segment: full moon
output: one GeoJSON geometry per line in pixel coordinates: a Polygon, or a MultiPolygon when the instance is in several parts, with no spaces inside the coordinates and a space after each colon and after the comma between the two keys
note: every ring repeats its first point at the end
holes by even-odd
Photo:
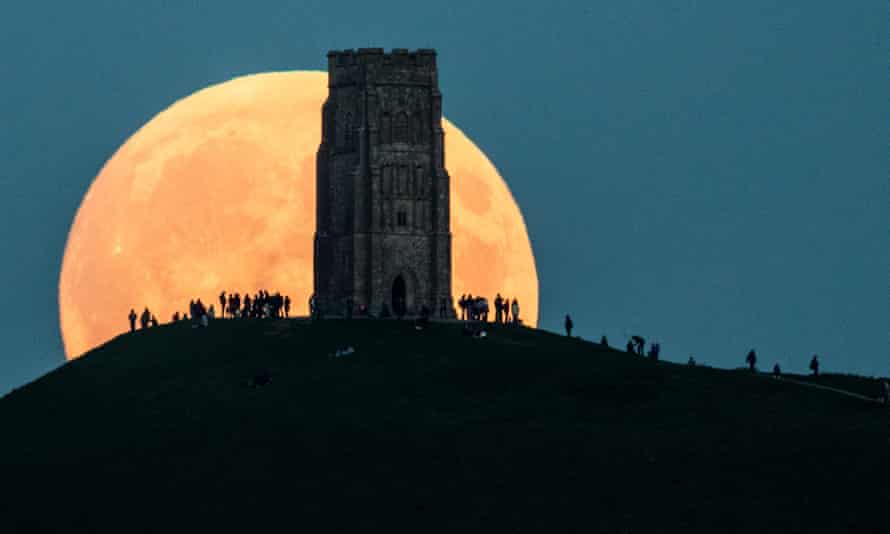
{"type": "MultiPolygon", "coordinates": [[[[216,303],[220,291],[254,294],[259,288],[291,296],[294,314],[307,314],[313,279],[313,236],[315,228],[315,159],[321,135],[321,106],[327,96],[327,72],[302,71],[255,74],[202,89],[162,111],[127,140],[103,167],[83,199],[69,233],[59,281],[60,323],[66,358],[72,359],[128,329],[128,310],[148,307],[161,323],[168,322],[175,311],[187,311],[189,300],[200,297],[206,304],[216,303]]],[[[536,326],[538,317],[538,283],[535,262],[523,217],[506,183],[482,151],[456,126],[444,119],[446,167],[451,177],[452,276],[455,301],[463,294],[518,299],[524,324],[536,326]]]]}

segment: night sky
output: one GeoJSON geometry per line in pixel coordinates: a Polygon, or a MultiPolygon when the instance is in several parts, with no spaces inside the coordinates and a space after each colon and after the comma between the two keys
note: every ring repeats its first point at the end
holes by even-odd
{"type": "MultiPolygon", "coordinates": [[[[325,70],[327,50],[364,47],[437,49],[445,114],[471,137],[501,171],[524,214],[539,269],[541,328],[560,331],[564,313],[571,313],[580,336],[598,340],[602,334],[621,347],[631,333],[661,342],[664,358],[737,368],[750,348],[756,348],[763,368],[778,360],[786,370],[804,372],[811,355],[818,352],[825,371],[890,376],[888,274],[890,268],[887,145],[890,121],[886,1],[748,0],[744,2],[625,0],[533,3],[511,2],[246,2],[223,1],[109,2],[20,2],[3,7],[0,19],[0,173],[3,258],[0,276],[7,284],[0,308],[0,394],[29,381],[64,362],[58,319],[57,282],[68,231],[82,197],[106,160],[138,128],[175,101],[205,86],[255,72],[298,69],[325,70]]],[[[126,310],[105,310],[121,316],[121,331],[126,329],[126,310]]]]}

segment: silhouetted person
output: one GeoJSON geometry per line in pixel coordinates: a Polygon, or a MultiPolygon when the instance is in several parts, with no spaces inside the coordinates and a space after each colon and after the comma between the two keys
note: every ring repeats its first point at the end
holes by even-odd
{"type": "Polygon", "coordinates": [[[509,299],[505,299],[504,302],[503,306],[504,314],[504,320],[505,324],[510,324],[511,302],[509,299]]]}
{"type": "Polygon", "coordinates": [[[697,366],[696,365],[696,360],[693,358],[695,357],[690,356],[687,362],[687,365],[691,367],[697,366]]]}
{"type": "Polygon", "coordinates": [[[745,360],[748,365],[751,372],[753,372],[756,370],[756,366],[757,358],[754,349],[750,350],[745,359],[745,360]]]}
{"type": "Polygon", "coordinates": [[[658,361],[659,357],[660,349],[660,345],[657,343],[653,343],[650,348],[649,355],[650,358],[655,361],[658,361]]]}
{"type": "Polygon", "coordinates": [[[813,374],[813,376],[818,377],[819,375],[819,365],[818,356],[816,355],[815,354],[811,360],[809,367],[813,374]]]}
{"type": "Polygon", "coordinates": [[[284,296],[284,299],[283,304],[284,308],[285,318],[289,318],[289,314],[291,306],[291,301],[289,297],[290,296],[284,296]]]}
{"type": "Polygon", "coordinates": [[[219,298],[221,318],[225,318],[226,303],[227,301],[226,296],[226,292],[222,291],[219,296],[219,298]]]}
{"type": "Polygon", "coordinates": [[[627,342],[626,349],[627,353],[632,354],[636,353],[635,352],[635,346],[632,338],[627,342]]]}
{"type": "Polygon", "coordinates": [[[514,297],[512,304],[511,311],[514,324],[520,322],[520,308],[518,300],[514,297]]]}
{"type": "Polygon", "coordinates": [[[155,327],[159,326],[159,324],[155,316],[152,314],[150,317],[150,325],[151,327],[155,327]]]}
{"type": "Polygon", "coordinates": [[[645,343],[645,339],[640,336],[635,335],[631,338],[636,348],[636,353],[640,356],[644,356],[645,343]]]}
{"type": "Polygon", "coordinates": [[[174,323],[179,321],[180,319],[180,315],[178,311],[176,313],[175,311],[172,317],[172,320],[174,323]]]}
{"type": "Polygon", "coordinates": [[[504,301],[500,293],[497,293],[496,297],[494,301],[495,311],[495,323],[501,323],[503,320],[504,311],[503,307],[504,301]]]}
{"type": "Polygon", "coordinates": [[[775,364],[773,368],[773,372],[772,376],[777,379],[781,377],[781,371],[780,367],[778,363],[775,363],[775,364]]]}
{"type": "Polygon", "coordinates": [[[567,337],[571,337],[571,332],[573,328],[573,322],[569,314],[566,314],[565,318],[564,325],[566,332],[567,337]]]}
{"type": "Polygon", "coordinates": [[[136,328],[135,329],[135,324],[137,317],[137,315],[134,309],[131,309],[131,310],[128,316],[129,321],[130,325],[130,332],[134,332],[136,328]]]}
{"type": "Polygon", "coordinates": [[[467,309],[466,294],[462,294],[458,302],[461,314],[460,317],[461,320],[466,320],[466,313],[467,309]]]}
{"type": "Polygon", "coordinates": [[[147,307],[146,307],[141,315],[140,320],[141,329],[145,329],[149,326],[150,322],[151,315],[147,307]]]}
{"type": "Polygon", "coordinates": [[[601,346],[605,347],[609,347],[607,338],[604,334],[601,338],[600,342],[601,346]]]}

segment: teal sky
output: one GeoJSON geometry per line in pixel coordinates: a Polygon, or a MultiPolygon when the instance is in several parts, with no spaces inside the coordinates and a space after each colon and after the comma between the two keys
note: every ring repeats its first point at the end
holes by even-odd
{"type": "Polygon", "coordinates": [[[888,192],[888,20],[885,1],[698,1],[624,0],[535,3],[507,2],[247,2],[194,0],[177,2],[19,2],[0,9],[0,240],[4,248],[0,277],[7,282],[0,319],[5,345],[0,353],[0,394],[63,363],[58,321],[57,283],[67,232],[81,199],[103,163],[129,135],[172,102],[201,88],[240,75],[271,70],[326,69],[326,50],[365,47],[437,48],[445,113],[479,145],[501,171],[524,213],[539,266],[542,328],[559,330],[565,313],[571,313],[580,336],[622,344],[631,333],[661,341],[665,358],[684,362],[691,353],[701,362],[723,367],[740,366],[748,349],[757,348],[762,364],[803,372],[810,356],[819,352],[825,370],[890,376],[888,274],[890,267],[888,192]]]}

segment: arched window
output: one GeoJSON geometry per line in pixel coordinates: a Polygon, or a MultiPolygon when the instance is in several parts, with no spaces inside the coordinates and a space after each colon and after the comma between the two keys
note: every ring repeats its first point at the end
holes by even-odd
{"type": "Polygon", "coordinates": [[[423,198],[426,193],[424,190],[424,185],[423,166],[417,166],[415,170],[415,195],[419,198],[423,198]]]}
{"type": "Polygon", "coordinates": [[[393,138],[393,142],[400,143],[407,143],[409,140],[409,118],[407,113],[403,112],[397,116],[396,123],[394,127],[393,138]]]}
{"type": "Polygon", "coordinates": [[[415,113],[412,118],[412,122],[413,144],[423,144],[423,128],[421,122],[421,118],[419,114],[415,113]]]}
{"type": "Polygon", "coordinates": [[[393,142],[392,135],[392,120],[391,116],[389,112],[384,112],[382,116],[381,123],[381,140],[383,144],[389,144],[393,142]]]}

